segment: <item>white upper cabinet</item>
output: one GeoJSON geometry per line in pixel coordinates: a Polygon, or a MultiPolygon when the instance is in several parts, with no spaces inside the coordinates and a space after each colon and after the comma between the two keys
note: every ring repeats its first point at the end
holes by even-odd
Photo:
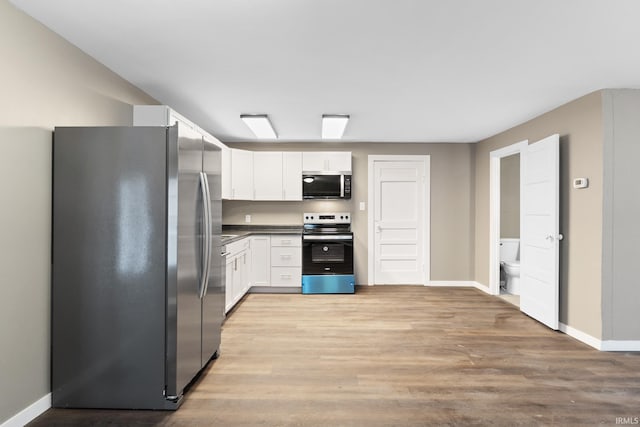
{"type": "Polygon", "coordinates": [[[303,152],[302,166],[303,172],[325,172],[329,171],[334,172],[346,172],[351,173],[351,152],[303,152]]]}
{"type": "Polygon", "coordinates": [[[254,176],[254,200],[302,200],[302,152],[253,152],[254,176]]]}
{"type": "Polygon", "coordinates": [[[166,105],[133,105],[133,126],[171,126],[175,125],[176,121],[194,130],[197,128],[193,123],[166,105]]]}
{"type": "Polygon", "coordinates": [[[133,126],[173,126],[177,121],[182,126],[194,130],[203,137],[204,141],[211,143],[221,148],[221,181],[222,199],[231,199],[232,184],[231,183],[232,176],[231,167],[231,149],[216,138],[169,107],[165,105],[133,105],[133,126]]]}
{"type": "Polygon", "coordinates": [[[254,188],[254,200],[283,200],[283,152],[256,152],[253,153],[254,176],[253,174],[254,188]]]}
{"type": "Polygon", "coordinates": [[[231,149],[225,146],[222,150],[222,199],[232,199],[232,170],[231,149]]]}
{"type": "Polygon", "coordinates": [[[206,133],[203,137],[204,143],[210,143],[220,147],[221,151],[221,195],[222,199],[227,199],[231,198],[231,149],[210,135],[206,133]]]}
{"type": "Polygon", "coordinates": [[[283,175],[282,198],[284,200],[302,200],[302,152],[283,152],[283,175]]]}
{"type": "Polygon", "coordinates": [[[231,198],[235,200],[253,200],[254,192],[254,187],[253,172],[254,167],[253,162],[253,152],[244,150],[235,149],[231,149],[231,182],[232,186],[231,193],[231,198]]]}

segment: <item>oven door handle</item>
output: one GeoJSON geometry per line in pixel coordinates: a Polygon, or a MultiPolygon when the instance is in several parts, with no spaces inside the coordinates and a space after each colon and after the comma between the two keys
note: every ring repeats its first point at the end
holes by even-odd
{"type": "Polygon", "coordinates": [[[324,241],[341,240],[345,241],[346,240],[352,241],[353,240],[353,236],[349,235],[312,235],[314,236],[307,235],[303,235],[303,240],[308,241],[324,241]]]}

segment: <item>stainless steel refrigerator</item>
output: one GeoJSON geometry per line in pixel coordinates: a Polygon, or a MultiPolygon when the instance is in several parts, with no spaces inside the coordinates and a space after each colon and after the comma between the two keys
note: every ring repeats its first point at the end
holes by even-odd
{"type": "Polygon", "coordinates": [[[175,409],[180,405],[185,388],[209,361],[218,355],[224,311],[224,285],[220,246],[221,222],[221,150],[188,128],[178,125],[171,127],[57,127],[54,134],[53,153],[52,290],[52,405],[56,407],[175,409]]]}

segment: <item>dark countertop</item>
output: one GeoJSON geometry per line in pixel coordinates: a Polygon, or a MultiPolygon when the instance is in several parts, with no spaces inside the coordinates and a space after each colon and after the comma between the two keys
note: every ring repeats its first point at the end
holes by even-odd
{"type": "Polygon", "coordinates": [[[302,234],[303,228],[301,225],[290,226],[280,225],[222,225],[222,245],[227,244],[251,235],[270,234],[302,234]]]}

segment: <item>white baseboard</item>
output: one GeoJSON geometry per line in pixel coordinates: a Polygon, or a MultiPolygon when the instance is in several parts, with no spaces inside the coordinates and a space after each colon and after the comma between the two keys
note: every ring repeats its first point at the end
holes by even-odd
{"type": "Polygon", "coordinates": [[[601,350],[601,346],[602,342],[601,340],[590,335],[565,324],[560,322],[559,325],[559,330],[564,333],[592,347],[596,349],[601,350]]]}
{"type": "Polygon", "coordinates": [[[480,290],[488,294],[490,294],[489,288],[475,281],[430,281],[425,284],[425,286],[429,286],[440,287],[438,286],[447,287],[472,287],[480,290]]]}
{"type": "Polygon", "coordinates": [[[600,350],[605,351],[618,351],[625,352],[627,351],[636,352],[640,351],[640,340],[606,340],[602,342],[600,350]]]}
{"type": "Polygon", "coordinates": [[[489,295],[492,295],[489,287],[481,284],[482,283],[476,282],[472,282],[474,287],[484,292],[489,295]]]}
{"type": "Polygon", "coordinates": [[[601,340],[560,322],[559,326],[559,330],[576,339],[600,351],[619,351],[623,352],[628,351],[640,351],[640,340],[601,340]]]}
{"type": "Polygon", "coordinates": [[[425,286],[440,287],[467,287],[471,286],[468,281],[429,281],[425,283],[425,286]]]}
{"type": "Polygon", "coordinates": [[[51,407],[51,392],[33,403],[0,425],[0,427],[22,427],[32,421],[51,407]]]}

